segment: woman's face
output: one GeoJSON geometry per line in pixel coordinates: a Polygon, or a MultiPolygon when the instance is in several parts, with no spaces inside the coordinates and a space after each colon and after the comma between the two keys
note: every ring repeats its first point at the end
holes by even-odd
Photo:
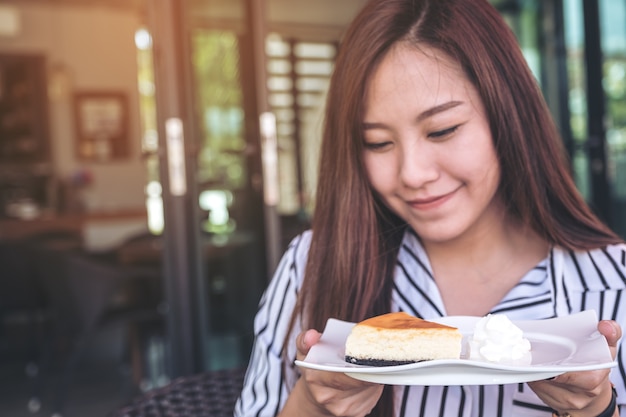
{"type": "Polygon", "coordinates": [[[425,242],[442,243],[473,236],[487,230],[502,218],[503,209],[496,196],[500,178],[500,169],[484,109],[479,95],[458,64],[440,51],[430,48],[417,49],[401,43],[391,49],[375,71],[367,87],[363,125],[364,145],[364,161],[370,183],[389,208],[406,221],[425,242]]]}

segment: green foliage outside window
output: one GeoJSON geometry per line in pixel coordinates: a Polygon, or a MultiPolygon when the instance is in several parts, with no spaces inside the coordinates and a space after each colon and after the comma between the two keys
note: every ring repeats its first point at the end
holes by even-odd
{"type": "Polygon", "coordinates": [[[196,89],[196,108],[200,137],[198,161],[198,182],[208,188],[238,189],[244,186],[246,179],[245,156],[244,117],[242,107],[242,93],[240,82],[238,39],[234,33],[208,30],[199,30],[193,34],[193,65],[196,89]]]}

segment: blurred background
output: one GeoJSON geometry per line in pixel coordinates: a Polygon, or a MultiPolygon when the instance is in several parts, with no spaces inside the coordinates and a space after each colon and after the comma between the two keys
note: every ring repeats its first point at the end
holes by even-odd
{"type": "MultiPolygon", "coordinates": [[[[215,370],[238,369],[246,366],[253,339],[252,323],[259,299],[287,243],[307,226],[314,207],[317,160],[325,93],[343,31],[365,0],[0,0],[0,415],[103,416],[143,392],[166,385],[175,378],[215,370]]],[[[579,191],[613,230],[626,236],[626,0],[492,0],[514,31],[560,128],[579,191]]]]}

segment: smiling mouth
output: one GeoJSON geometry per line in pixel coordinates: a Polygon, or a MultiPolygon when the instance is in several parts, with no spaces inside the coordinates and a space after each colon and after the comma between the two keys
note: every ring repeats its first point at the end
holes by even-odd
{"type": "Polygon", "coordinates": [[[446,194],[427,198],[410,200],[406,202],[412,207],[420,209],[428,209],[435,208],[443,204],[449,200],[455,194],[456,190],[446,194]]]}

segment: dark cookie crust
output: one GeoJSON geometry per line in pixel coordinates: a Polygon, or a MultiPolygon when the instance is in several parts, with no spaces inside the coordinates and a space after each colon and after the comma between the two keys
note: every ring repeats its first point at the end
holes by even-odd
{"type": "Polygon", "coordinates": [[[388,360],[368,359],[360,359],[356,358],[346,355],[345,357],[345,361],[352,364],[381,367],[384,366],[394,366],[407,364],[419,362],[420,361],[392,361],[388,360]]]}

